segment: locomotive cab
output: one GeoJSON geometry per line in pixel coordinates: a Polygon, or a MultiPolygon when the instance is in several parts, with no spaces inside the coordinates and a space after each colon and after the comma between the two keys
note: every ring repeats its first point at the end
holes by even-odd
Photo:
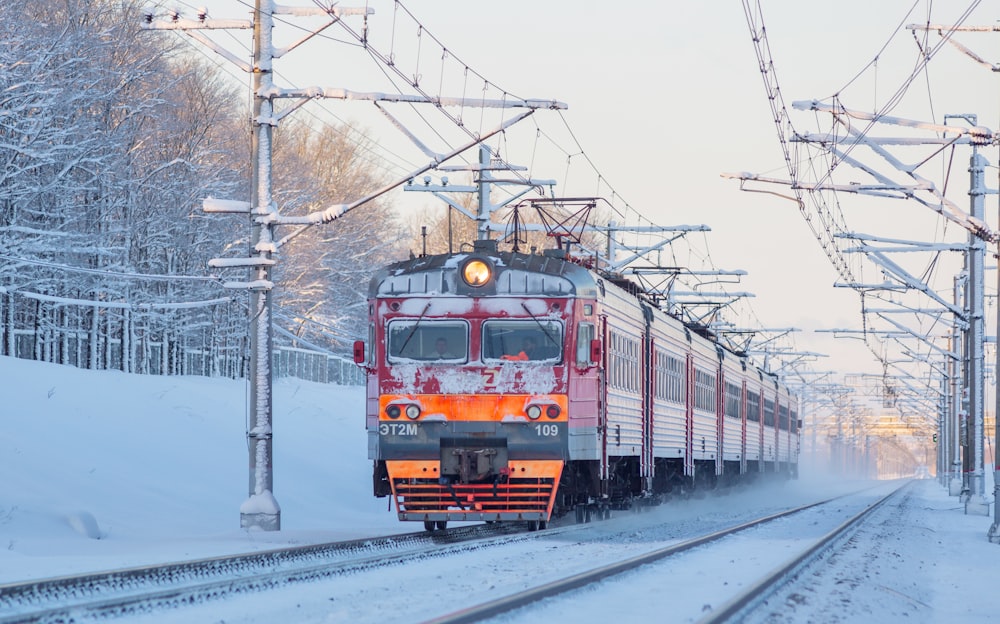
{"type": "Polygon", "coordinates": [[[573,264],[543,256],[497,252],[494,241],[479,241],[474,253],[420,257],[392,265],[373,278],[369,294],[371,330],[368,353],[359,354],[368,369],[368,406],[369,456],[374,462],[374,494],[393,497],[400,520],[423,521],[428,528],[441,527],[449,520],[528,521],[539,527],[551,518],[564,465],[570,456],[570,371],[581,350],[588,357],[595,347],[592,318],[582,349],[575,348],[579,297],[590,295],[588,309],[592,314],[595,283],[588,271],[573,264]]]}

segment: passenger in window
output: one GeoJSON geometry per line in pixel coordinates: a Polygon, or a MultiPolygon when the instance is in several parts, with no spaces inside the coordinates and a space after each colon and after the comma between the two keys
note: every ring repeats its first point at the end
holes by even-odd
{"type": "Polygon", "coordinates": [[[452,359],[455,357],[449,353],[447,339],[443,337],[438,337],[435,342],[433,357],[435,359],[452,359]]]}

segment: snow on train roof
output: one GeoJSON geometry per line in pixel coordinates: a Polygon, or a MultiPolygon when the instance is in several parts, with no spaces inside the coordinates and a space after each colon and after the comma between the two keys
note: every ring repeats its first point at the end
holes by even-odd
{"type": "Polygon", "coordinates": [[[485,295],[527,295],[596,297],[597,284],[594,276],[585,268],[558,258],[541,255],[500,252],[487,254],[469,253],[432,255],[410,259],[390,265],[376,274],[370,283],[369,297],[373,298],[406,294],[459,295],[467,288],[460,282],[459,270],[464,261],[471,257],[488,259],[496,269],[495,292],[484,290],[485,295]]]}

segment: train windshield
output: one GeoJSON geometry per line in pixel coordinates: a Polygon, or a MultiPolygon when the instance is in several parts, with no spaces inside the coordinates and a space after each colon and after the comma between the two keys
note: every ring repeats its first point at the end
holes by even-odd
{"type": "Polygon", "coordinates": [[[449,364],[464,363],[468,361],[469,326],[467,322],[451,320],[446,321],[413,319],[414,320],[393,320],[388,324],[387,339],[388,359],[390,363],[401,363],[424,362],[449,364]]]}
{"type": "Polygon", "coordinates": [[[484,322],[482,330],[482,360],[519,361],[536,361],[548,363],[558,363],[562,362],[563,327],[561,322],[546,320],[495,320],[484,322]]]}

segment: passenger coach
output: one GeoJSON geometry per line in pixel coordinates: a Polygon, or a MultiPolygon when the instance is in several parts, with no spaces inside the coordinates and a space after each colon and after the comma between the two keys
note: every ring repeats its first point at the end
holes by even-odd
{"type": "Polygon", "coordinates": [[[393,264],[376,275],[369,289],[369,340],[355,344],[355,360],[367,369],[367,423],[375,496],[393,496],[400,520],[423,521],[427,529],[444,528],[449,520],[530,521],[532,528],[544,527],[550,518],[575,510],[578,521],[643,502],[659,502],[664,496],[724,485],[766,472],[795,476],[799,449],[796,400],[775,380],[697,330],[653,306],[633,283],[571,263],[558,251],[535,254],[499,252],[495,241],[477,241],[471,253],[431,255],[393,264]]]}

